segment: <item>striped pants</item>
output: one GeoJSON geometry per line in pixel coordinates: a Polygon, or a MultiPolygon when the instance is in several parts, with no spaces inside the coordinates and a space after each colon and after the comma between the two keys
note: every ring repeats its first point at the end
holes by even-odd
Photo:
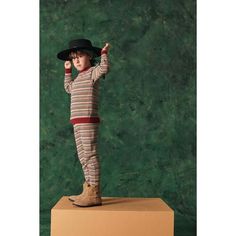
{"type": "Polygon", "coordinates": [[[97,150],[97,138],[99,126],[99,123],[79,123],[81,124],[76,124],[72,127],[74,127],[74,133],[78,157],[82,166],[82,167],[84,174],[85,179],[89,184],[98,185],[100,182],[100,167],[99,158],[97,150]]]}

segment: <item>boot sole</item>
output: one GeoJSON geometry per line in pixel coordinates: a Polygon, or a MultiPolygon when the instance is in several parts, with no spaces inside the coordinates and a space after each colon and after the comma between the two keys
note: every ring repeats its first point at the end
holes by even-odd
{"type": "Polygon", "coordinates": [[[76,204],[73,203],[73,205],[81,207],[87,207],[100,206],[103,204],[101,203],[99,203],[91,205],[86,206],[82,205],[76,204]]]}

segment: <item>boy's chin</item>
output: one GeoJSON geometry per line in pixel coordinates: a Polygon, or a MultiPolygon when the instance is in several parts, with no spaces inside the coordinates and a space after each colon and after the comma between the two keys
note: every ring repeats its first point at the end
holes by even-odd
{"type": "Polygon", "coordinates": [[[78,70],[76,71],[80,71],[79,72],[84,70],[86,67],[80,68],[82,67],[77,68],[79,67],[75,68],[78,70]]]}

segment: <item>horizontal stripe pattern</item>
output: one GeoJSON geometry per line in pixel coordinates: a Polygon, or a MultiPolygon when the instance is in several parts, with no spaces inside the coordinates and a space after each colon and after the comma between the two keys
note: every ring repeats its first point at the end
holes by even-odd
{"type": "Polygon", "coordinates": [[[76,124],[72,127],[74,127],[74,133],[77,150],[78,155],[78,159],[79,159],[83,170],[85,179],[89,184],[98,185],[99,185],[100,179],[100,167],[99,156],[97,150],[97,138],[98,134],[99,124],[93,123],[90,123],[86,124],[76,124]]]}
{"type": "Polygon", "coordinates": [[[71,110],[70,119],[72,120],[76,118],[85,117],[99,117],[98,111],[99,105],[98,107],[99,101],[99,81],[98,79],[108,72],[109,65],[108,64],[108,58],[106,53],[101,55],[101,61],[100,65],[94,66],[78,74],[78,76],[73,80],[72,80],[70,71],[66,71],[65,75],[64,84],[65,91],[71,95],[71,104],[70,106],[71,110]]]}

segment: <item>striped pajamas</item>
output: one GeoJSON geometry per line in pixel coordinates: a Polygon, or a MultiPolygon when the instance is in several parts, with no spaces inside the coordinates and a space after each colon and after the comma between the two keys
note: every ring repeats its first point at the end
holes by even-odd
{"type": "Polygon", "coordinates": [[[64,83],[64,87],[67,93],[71,94],[71,113],[70,120],[73,125],[74,129],[74,133],[78,156],[84,173],[85,180],[90,184],[99,185],[100,179],[100,169],[98,151],[97,144],[97,140],[99,125],[98,103],[99,87],[99,80],[103,75],[107,73],[109,68],[108,64],[107,53],[102,52],[100,65],[95,66],[88,68],[84,71],[80,72],[76,78],[72,81],[71,75],[71,71],[66,70],[64,83]]]}
{"type": "Polygon", "coordinates": [[[99,184],[100,174],[100,169],[98,152],[97,147],[97,140],[99,125],[98,123],[83,123],[81,124],[75,124],[74,127],[74,133],[77,150],[77,151],[82,168],[84,173],[85,179],[88,183],[95,185],[99,184]]]}

